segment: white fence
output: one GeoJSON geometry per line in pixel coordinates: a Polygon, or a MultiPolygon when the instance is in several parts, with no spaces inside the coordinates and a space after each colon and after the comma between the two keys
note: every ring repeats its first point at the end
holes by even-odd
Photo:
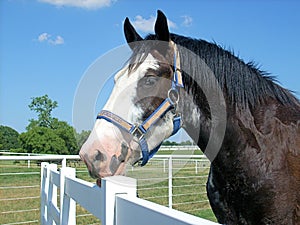
{"type": "MultiPolygon", "coordinates": [[[[202,175],[204,170],[208,171],[210,164],[209,160],[203,155],[157,155],[152,159],[151,159],[146,167],[128,167],[127,172],[128,176],[138,179],[139,183],[139,191],[158,189],[167,189],[168,191],[167,195],[153,196],[148,199],[152,200],[160,198],[167,198],[168,203],[165,205],[171,208],[181,205],[195,204],[195,201],[191,202],[186,201],[179,203],[175,196],[182,196],[181,200],[184,195],[191,195],[193,194],[197,196],[198,201],[200,201],[200,194],[206,195],[206,193],[201,192],[199,185],[205,186],[208,174],[202,175]],[[199,182],[188,182],[191,179],[197,179],[199,182]],[[160,185],[162,181],[167,181],[164,186],[160,185]],[[186,190],[190,188],[194,191],[191,191],[186,190]],[[179,189],[183,192],[178,193],[179,189]],[[194,185],[197,183],[197,186],[194,185]],[[175,204],[174,200],[175,197],[175,204]]],[[[191,212],[197,209],[192,210],[188,210],[191,212]]],[[[203,202],[207,202],[207,200],[203,200],[203,202]]]]}
{"type": "MultiPolygon", "coordinates": [[[[199,216],[206,216],[211,213],[209,204],[206,195],[205,186],[209,164],[209,161],[202,155],[157,155],[150,160],[146,167],[127,167],[127,176],[136,178],[138,181],[138,193],[141,198],[147,200],[199,216]]],[[[0,172],[0,202],[11,202],[7,206],[0,208],[0,223],[9,225],[18,224],[39,224],[39,200],[38,192],[39,188],[40,164],[41,161],[48,161],[58,163],[61,161],[63,167],[67,166],[76,167],[78,176],[85,179],[87,175],[86,169],[84,163],[79,161],[79,155],[35,155],[19,154],[16,156],[0,153],[0,158],[2,172],[0,172]],[[16,178],[21,176],[24,183],[4,182],[4,177],[13,177],[9,181],[20,180],[16,178]],[[25,176],[36,177],[34,182],[26,182],[25,176]],[[20,215],[17,219],[12,215],[20,215]],[[29,164],[31,168],[26,168],[29,164]],[[32,203],[24,203],[28,201],[32,203]],[[16,190],[16,192],[11,191],[16,190]]],[[[98,220],[79,206],[76,217],[79,223],[88,219],[90,223],[94,223],[98,220]]],[[[183,153],[189,154],[189,151],[184,151],[183,153]]],[[[52,186],[55,190],[56,185],[52,186]]],[[[60,208],[59,204],[56,208],[60,208]]]]}
{"type": "MultiPolygon", "coordinates": [[[[79,155],[59,155],[45,154],[25,153],[21,153],[11,152],[8,150],[0,150],[0,160],[12,160],[12,156],[14,156],[13,160],[23,160],[27,161],[27,167],[30,168],[31,162],[31,161],[36,160],[44,161],[53,160],[57,160],[61,161],[63,167],[64,166],[66,165],[67,160],[78,160],[80,159],[79,155]]],[[[191,145],[188,145],[184,146],[161,146],[159,150],[160,152],[167,151],[182,151],[193,152],[196,150],[200,151],[200,150],[198,146],[191,145]]],[[[154,158],[158,157],[159,158],[161,157],[156,155],[155,154],[154,158]]]]}
{"type": "Polygon", "coordinates": [[[4,152],[1,151],[0,154],[0,160],[4,160],[11,161],[11,160],[20,161],[22,160],[27,161],[27,167],[30,168],[31,162],[32,161],[37,161],[35,160],[42,161],[49,161],[54,160],[61,161],[62,167],[65,167],[67,162],[67,160],[78,160],[80,159],[79,155],[60,155],[46,154],[42,154],[24,153],[4,152]]]}
{"type": "Polygon", "coordinates": [[[137,187],[136,180],[132,178],[120,176],[109,177],[102,180],[101,184],[101,188],[94,184],[75,178],[75,169],[67,167],[61,168],[60,172],[57,171],[57,164],[42,163],[41,172],[41,224],[71,224],[76,224],[76,202],[85,208],[95,216],[100,219],[103,225],[151,225],[155,224],[172,225],[202,224],[204,225],[217,224],[182,212],[159,205],[136,197],[137,193],[137,187]],[[57,187],[60,191],[60,206],[57,205],[57,187]]]}

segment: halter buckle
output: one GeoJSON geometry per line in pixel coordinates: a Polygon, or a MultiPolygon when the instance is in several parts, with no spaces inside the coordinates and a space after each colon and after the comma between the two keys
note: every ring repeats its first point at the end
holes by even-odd
{"type": "Polygon", "coordinates": [[[138,125],[135,125],[135,127],[133,131],[132,130],[132,135],[140,141],[144,136],[144,132],[142,131],[138,125]]]}
{"type": "Polygon", "coordinates": [[[171,103],[175,106],[178,104],[179,100],[179,94],[178,89],[174,88],[170,88],[172,89],[169,89],[168,93],[168,97],[171,103]]]}

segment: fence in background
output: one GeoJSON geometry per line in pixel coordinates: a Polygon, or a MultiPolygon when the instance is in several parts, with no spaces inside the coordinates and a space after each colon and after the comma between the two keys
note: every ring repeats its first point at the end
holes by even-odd
{"type": "Polygon", "coordinates": [[[138,190],[142,198],[156,202],[161,202],[161,199],[165,199],[163,205],[167,206],[170,208],[174,208],[191,213],[197,209],[193,208],[189,209],[183,206],[198,203],[207,207],[202,207],[202,209],[210,208],[206,195],[206,182],[210,164],[207,158],[203,155],[158,155],[151,159],[146,167],[134,167],[128,166],[126,175],[138,179],[138,190]],[[156,190],[156,194],[150,197],[142,194],[144,192],[150,191],[156,190]]]}
{"type": "MultiPolygon", "coordinates": [[[[140,197],[157,203],[197,215],[202,215],[197,213],[210,208],[206,197],[205,186],[209,164],[209,162],[204,156],[182,156],[170,155],[166,156],[158,155],[148,163],[150,164],[142,168],[136,168],[128,167],[127,172],[127,176],[133,177],[138,180],[138,192],[140,197]],[[193,183],[190,182],[191,179],[196,181],[193,183]]],[[[37,162],[49,160],[50,161],[61,161],[63,167],[72,162],[72,166],[76,166],[80,165],[84,167],[83,163],[78,163],[79,156],[56,156],[50,155],[36,156],[19,155],[17,156],[0,156],[0,160],[13,160],[17,161],[24,160],[31,160],[31,167],[37,167],[37,162]]],[[[23,186],[19,184],[15,186],[6,186],[0,181],[0,191],[3,193],[8,190],[26,189],[30,190],[32,189],[37,190],[40,186],[37,184],[23,186]]],[[[39,196],[34,196],[30,196],[10,198],[10,199],[0,197],[0,202],[8,201],[12,202],[17,201],[28,201],[36,199],[38,201],[39,196]]],[[[39,208],[25,208],[27,209],[8,210],[4,212],[0,211],[0,215],[4,215],[20,213],[28,210],[34,211],[38,214],[39,208]]],[[[0,171],[0,180],[2,176],[25,176],[21,173],[17,172],[4,173],[0,171]]],[[[39,172],[26,172],[27,175],[39,176],[39,172]]],[[[86,173],[86,169],[82,167],[80,171],[76,170],[78,174],[86,173]]],[[[34,222],[39,223],[37,219],[26,221],[31,224],[34,222]]],[[[77,215],[77,217],[90,216],[87,212],[82,215],[77,215]]],[[[22,224],[19,222],[12,221],[6,224],[22,224]]],[[[1,196],[6,196],[6,194],[1,194],[1,196]]]]}
{"type": "Polygon", "coordinates": [[[67,162],[67,160],[80,160],[80,159],[79,155],[60,155],[42,154],[24,153],[4,152],[0,152],[0,160],[4,160],[9,161],[13,160],[16,161],[27,161],[27,166],[29,169],[31,165],[31,161],[38,161],[39,164],[42,161],[54,161],[61,162],[62,166],[65,167],[67,162]]]}
{"type": "Polygon", "coordinates": [[[51,224],[54,222],[61,225],[76,224],[76,212],[75,201],[77,202],[102,221],[102,225],[132,225],[141,224],[148,225],[159,224],[182,225],[197,224],[212,225],[216,223],[175,210],[167,208],[162,206],[136,197],[137,191],[136,180],[132,178],[121,176],[110,177],[102,179],[101,184],[101,188],[91,183],[75,178],[75,169],[67,167],[61,168],[60,173],[57,170],[57,165],[54,164],[42,163],[41,176],[41,224],[51,224]],[[57,188],[60,188],[60,207],[57,206],[57,188]]]}
{"type": "MultiPolygon", "coordinates": [[[[21,153],[11,152],[8,150],[1,150],[0,153],[0,160],[11,160],[12,158],[9,156],[16,156],[13,160],[23,160],[27,161],[27,167],[30,168],[31,162],[33,160],[45,161],[54,160],[61,161],[62,165],[66,167],[66,161],[69,160],[78,160],[80,159],[78,155],[57,155],[45,154],[25,153],[21,153]]],[[[196,146],[187,145],[185,146],[161,146],[159,150],[160,152],[167,151],[188,151],[193,152],[197,150],[201,150],[196,146]]]]}

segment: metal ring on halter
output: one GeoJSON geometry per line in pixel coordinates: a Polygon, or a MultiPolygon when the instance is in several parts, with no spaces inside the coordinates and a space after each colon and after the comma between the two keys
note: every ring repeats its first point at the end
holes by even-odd
{"type": "Polygon", "coordinates": [[[134,137],[138,140],[136,141],[140,141],[144,136],[144,133],[140,128],[138,124],[135,124],[135,127],[133,131],[132,132],[133,137],[134,137]]]}
{"type": "Polygon", "coordinates": [[[168,97],[171,103],[171,104],[176,105],[178,104],[179,98],[179,94],[178,89],[170,88],[172,89],[169,89],[168,93],[168,97]]]}
{"type": "Polygon", "coordinates": [[[113,124],[126,131],[134,137],[132,140],[140,145],[142,154],[142,158],[139,162],[140,166],[144,166],[153,155],[157,152],[159,148],[162,143],[161,143],[154,148],[149,151],[147,141],[145,137],[149,131],[151,126],[152,126],[159,120],[168,112],[170,111],[174,114],[173,119],[173,129],[172,136],[180,129],[181,125],[181,120],[180,113],[178,113],[176,109],[179,101],[180,96],[179,94],[180,88],[184,87],[182,78],[181,73],[183,72],[179,69],[179,60],[177,62],[176,57],[179,59],[179,54],[176,49],[176,45],[172,42],[174,45],[175,52],[174,53],[174,70],[171,89],[169,89],[168,93],[168,97],[163,101],[151,115],[140,124],[136,124],[134,125],[126,120],[117,115],[112,112],[105,110],[103,110],[98,114],[97,119],[104,119],[109,122],[113,124]]]}

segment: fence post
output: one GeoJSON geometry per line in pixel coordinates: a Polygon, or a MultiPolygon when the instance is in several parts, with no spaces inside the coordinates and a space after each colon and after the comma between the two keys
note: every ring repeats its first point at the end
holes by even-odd
{"type": "Polygon", "coordinates": [[[55,224],[53,218],[51,214],[51,207],[48,206],[51,205],[57,205],[57,187],[53,182],[52,184],[51,175],[51,171],[57,171],[57,164],[51,164],[47,165],[47,173],[48,187],[47,192],[48,190],[47,199],[47,224],[55,224]],[[51,202],[53,204],[48,204],[51,202]]]}
{"type": "MultiPolygon", "coordinates": [[[[27,165],[28,168],[30,168],[30,160],[28,160],[27,165]]],[[[28,156],[30,156],[30,153],[28,153],[28,156]]]]}
{"type": "Polygon", "coordinates": [[[44,225],[46,222],[47,214],[46,205],[48,193],[48,189],[49,177],[47,177],[47,166],[50,164],[46,162],[42,162],[41,165],[41,184],[40,197],[41,201],[40,206],[40,221],[41,225],[44,225]]]}
{"type": "Polygon", "coordinates": [[[50,215],[50,209],[48,206],[48,202],[53,202],[55,205],[57,201],[57,188],[52,182],[51,184],[50,175],[51,170],[56,170],[58,165],[54,164],[50,164],[46,162],[42,162],[41,165],[41,187],[40,196],[41,200],[40,207],[40,221],[42,225],[47,223],[48,224],[52,224],[53,221],[53,219],[50,215]],[[48,222],[51,221],[52,221],[52,222],[48,222]]]}
{"type": "Polygon", "coordinates": [[[101,224],[104,225],[114,225],[116,220],[115,215],[115,198],[117,194],[127,194],[132,197],[136,197],[137,193],[137,188],[136,179],[131,178],[122,176],[114,176],[112,177],[107,177],[101,180],[101,194],[102,194],[101,198],[102,202],[101,204],[104,211],[101,220],[101,224]]]}
{"type": "Polygon", "coordinates": [[[63,225],[76,224],[76,202],[65,193],[65,178],[68,177],[75,178],[76,174],[76,172],[75,168],[66,167],[62,167],[60,170],[60,225],[63,225]]]}
{"type": "Polygon", "coordinates": [[[67,162],[66,158],[63,158],[61,162],[62,166],[62,168],[66,167],[67,162]]]}
{"type": "Polygon", "coordinates": [[[173,168],[172,163],[172,157],[171,154],[169,158],[168,179],[168,184],[169,188],[168,186],[169,203],[169,208],[172,208],[173,201],[172,200],[173,191],[172,190],[172,170],[173,170],[172,166],[173,168]]]}

